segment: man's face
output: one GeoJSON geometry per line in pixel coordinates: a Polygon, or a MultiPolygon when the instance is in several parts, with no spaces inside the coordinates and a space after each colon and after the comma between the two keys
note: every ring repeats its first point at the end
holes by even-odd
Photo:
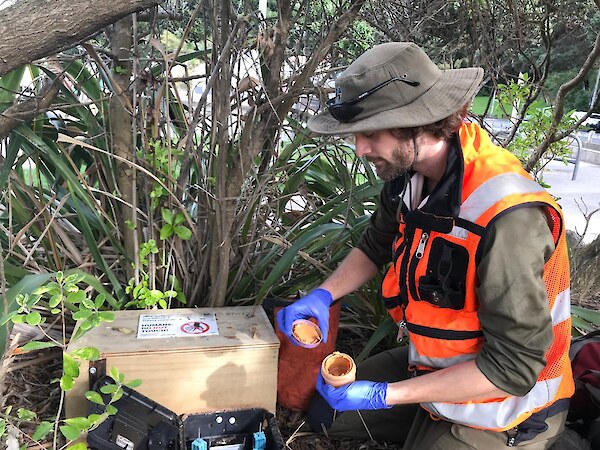
{"type": "Polygon", "coordinates": [[[364,157],[375,166],[378,176],[382,179],[386,181],[394,179],[410,170],[414,162],[414,149],[412,139],[408,138],[402,139],[395,136],[388,130],[380,130],[372,132],[355,133],[355,151],[357,156],[364,157]]]}

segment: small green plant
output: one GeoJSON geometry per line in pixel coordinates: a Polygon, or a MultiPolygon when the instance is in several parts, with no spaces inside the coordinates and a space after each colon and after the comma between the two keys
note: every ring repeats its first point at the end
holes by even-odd
{"type": "Polygon", "coordinates": [[[184,214],[182,212],[174,213],[167,209],[163,208],[161,211],[163,220],[165,222],[160,231],[160,239],[165,240],[171,237],[175,234],[182,240],[190,240],[192,233],[190,229],[183,225],[186,219],[184,214]]]}
{"type": "MultiPolygon", "coordinates": [[[[125,306],[127,308],[133,307],[138,308],[149,308],[158,306],[164,309],[168,308],[170,300],[175,299],[181,303],[185,303],[186,299],[181,289],[181,285],[175,276],[170,276],[168,280],[170,288],[164,291],[151,287],[150,276],[147,271],[149,266],[149,255],[156,255],[160,252],[155,240],[151,239],[140,246],[139,259],[139,264],[141,268],[141,279],[137,284],[134,277],[130,279],[126,288],[126,294],[130,295],[131,299],[125,306]]],[[[170,231],[171,234],[176,233],[173,220],[170,231]]]]}
{"type": "Polygon", "coordinates": [[[12,406],[7,407],[0,417],[0,439],[5,439],[8,432],[7,425],[11,424],[19,433],[21,440],[28,440],[37,445],[42,445],[43,441],[47,439],[49,435],[58,429],[66,441],[66,445],[59,445],[56,434],[54,438],[53,449],[65,447],[69,450],[84,450],[88,448],[85,442],[76,442],[98,426],[111,415],[115,415],[118,411],[114,404],[124,395],[123,386],[133,389],[141,385],[141,380],[132,380],[126,383],[124,374],[120,373],[117,368],[111,368],[109,375],[115,383],[108,383],[100,388],[100,393],[95,391],[89,391],[84,394],[90,402],[101,406],[99,413],[94,413],[84,417],[76,417],[64,419],[46,420],[40,420],[36,412],[23,408],[17,409],[16,416],[12,414],[13,410],[12,406]],[[34,431],[30,436],[20,431],[27,424],[32,422],[38,423],[34,431]]]}
{"type": "MultiPolygon", "coordinates": [[[[85,347],[69,352],[66,345],[103,322],[111,322],[114,318],[114,313],[103,310],[106,306],[106,295],[98,294],[92,301],[88,292],[80,287],[85,278],[85,274],[75,273],[65,276],[64,272],[58,272],[53,279],[28,293],[18,294],[15,298],[18,308],[0,319],[0,324],[4,325],[10,321],[14,323],[24,323],[38,328],[47,337],[46,341],[32,341],[19,348],[22,353],[55,347],[62,349],[62,375],[53,381],[59,385],[61,394],[60,405],[64,403],[64,394],[73,388],[76,379],[80,374],[81,361],[94,361],[99,359],[100,353],[96,347],[85,347]],[[64,327],[62,339],[58,340],[48,335],[43,326],[47,312],[60,318],[64,324],[69,314],[79,323],[76,330],[69,340],[64,327]]],[[[0,416],[0,438],[13,439],[29,444],[42,445],[43,441],[52,440],[54,449],[67,447],[72,450],[85,450],[86,444],[82,442],[76,442],[88,432],[96,427],[109,416],[118,412],[113,404],[123,395],[123,386],[134,388],[142,383],[138,380],[125,382],[125,376],[114,367],[109,372],[115,383],[106,384],[101,390],[105,397],[91,390],[85,394],[89,401],[103,406],[99,414],[91,414],[85,417],[62,418],[59,410],[54,418],[42,419],[33,411],[23,408],[17,409],[15,415],[12,406],[7,407],[0,416]],[[29,426],[32,422],[36,424],[35,430],[29,435],[22,431],[25,425],[29,426]],[[12,430],[17,430],[18,436],[9,436],[9,423],[12,430]],[[59,439],[64,439],[66,445],[59,444],[59,439]]]]}
{"type": "MultiPolygon", "coordinates": [[[[142,160],[146,160],[154,169],[155,175],[167,186],[173,183],[169,180],[176,180],[179,174],[182,150],[175,148],[167,148],[161,140],[149,140],[148,145],[149,150],[147,154],[141,151],[137,151],[137,157],[142,160]]],[[[150,192],[151,204],[153,209],[157,208],[161,203],[163,199],[169,196],[168,192],[160,183],[155,182],[150,192]]]]}

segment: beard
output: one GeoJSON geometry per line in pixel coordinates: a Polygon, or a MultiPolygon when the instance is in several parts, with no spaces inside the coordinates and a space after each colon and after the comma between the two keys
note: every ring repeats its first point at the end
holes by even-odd
{"type": "Polygon", "coordinates": [[[414,150],[411,145],[406,144],[403,146],[399,146],[394,149],[389,160],[381,158],[367,158],[368,161],[375,166],[377,175],[384,181],[390,181],[406,173],[411,169],[414,162],[414,150]]]}

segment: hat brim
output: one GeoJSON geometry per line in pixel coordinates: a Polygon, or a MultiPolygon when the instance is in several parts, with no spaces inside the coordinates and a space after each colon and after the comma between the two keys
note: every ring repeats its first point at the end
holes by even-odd
{"type": "Polygon", "coordinates": [[[325,111],[309,119],[308,124],[309,129],[316,133],[326,135],[341,135],[395,128],[407,128],[427,125],[434,123],[447,117],[459,110],[469,101],[479,89],[483,74],[483,68],[445,69],[439,80],[426,92],[410,104],[377,113],[364,119],[346,123],[340,122],[331,116],[329,112],[325,111]]]}

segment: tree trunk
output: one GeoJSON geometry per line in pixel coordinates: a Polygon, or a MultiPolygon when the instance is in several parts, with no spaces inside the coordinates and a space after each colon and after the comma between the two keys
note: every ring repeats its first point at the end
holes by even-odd
{"type": "MultiPolygon", "coordinates": [[[[111,66],[113,86],[113,92],[109,101],[110,119],[110,131],[113,153],[127,161],[135,161],[135,155],[134,143],[132,132],[132,101],[129,92],[129,85],[132,74],[131,51],[133,43],[131,16],[127,16],[110,27],[108,34],[112,52],[115,56],[111,66]]],[[[124,162],[116,162],[116,177],[121,197],[127,205],[137,206],[134,179],[136,172],[132,166],[124,162]]],[[[131,230],[125,221],[136,223],[134,212],[130,207],[122,205],[122,220],[118,222],[124,246],[128,256],[134,261],[137,253],[136,229],[131,230]]],[[[129,277],[133,276],[133,270],[130,265],[126,265],[129,277]]]]}
{"type": "Polygon", "coordinates": [[[160,4],[163,0],[105,0],[94,2],[87,0],[19,0],[15,4],[0,11],[0,76],[22,65],[74,46],[105,27],[134,12],[146,9],[160,4]]]}

